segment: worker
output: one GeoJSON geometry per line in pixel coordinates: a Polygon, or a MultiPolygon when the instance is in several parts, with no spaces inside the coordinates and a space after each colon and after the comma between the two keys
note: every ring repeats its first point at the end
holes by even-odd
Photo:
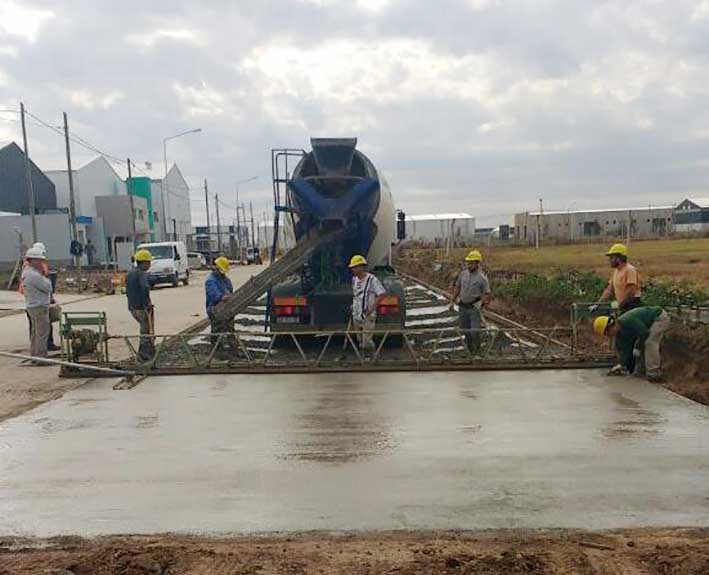
{"type": "Polygon", "coordinates": [[[46,264],[46,254],[40,247],[34,246],[27,250],[25,256],[26,266],[22,272],[21,281],[23,288],[26,305],[26,309],[30,322],[30,356],[40,358],[47,357],[48,351],[47,345],[50,326],[49,308],[52,295],[52,288],[51,281],[45,276],[46,264]]]}
{"type": "Polygon", "coordinates": [[[593,323],[593,329],[598,336],[615,337],[615,346],[619,363],[610,370],[612,375],[621,375],[633,373],[640,375],[644,372],[648,380],[654,382],[661,382],[661,366],[660,345],[663,337],[670,325],[670,316],[660,307],[654,307],[645,306],[633,309],[617,317],[611,316],[598,316],[593,323]]]}
{"type": "Polygon", "coordinates": [[[126,292],[129,311],[139,325],[141,335],[138,355],[141,361],[149,361],[155,354],[154,338],[148,336],[154,335],[154,308],[150,295],[150,285],[147,271],[150,267],[153,257],[148,249],[139,249],[134,255],[135,266],[126,276],[126,292]]]}
{"type": "MultiPolygon", "coordinates": [[[[212,345],[216,345],[218,338],[217,334],[230,334],[234,332],[234,321],[233,317],[229,317],[221,319],[217,318],[214,312],[216,306],[220,303],[228,298],[233,292],[233,286],[231,281],[227,274],[230,268],[229,260],[225,256],[220,256],[214,260],[214,268],[208,277],[205,283],[206,307],[207,314],[210,322],[212,337],[211,336],[212,345]]],[[[226,348],[230,348],[235,349],[236,345],[233,337],[229,336],[222,339],[221,349],[216,351],[221,351],[226,348]]]]}
{"type": "MultiPolygon", "coordinates": [[[[54,295],[55,286],[53,278],[56,278],[56,274],[50,274],[49,265],[47,258],[47,251],[44,243],[40,242],[35,242],[32,247],[41,251],[45,258],[41,264],[41,271],[45,277],[49,277],[50,281],[52,284],[52,294],[50,300],[50,307],[56,303],[54,295]]],[[[61,348],[55,344],[53,336],[53,326],[50,319],[49,333],[47,340],[47,348],[48,352],[59,351],[61,348]]],[[[24,296],[24,284],[20,278],[19,287],[19,293],[24,296]]],[[[31,322],[29,314],[28,312],[27,315],[29,328],[31,334],[31,322]]],[[[29,265],[26,258],[23,264],[23,271],[29,265]]]]}
{"type": "Polygon", "coordinates": [[[481,342],[480,331],[483,327],[482,308],[491,302],[491,291],[488,279],[481,269],[482,255],[478,250],[471,250],[465,258],[465,268],[458,275],[453,286],[449,309],[453,310],[457,301],[458,304],[459,326],[464,335],[466,345],[471,352],[475,353],[479,351],[481,342]]]}
{"type": "Polygon", "coordinates": [[[598,302],[604,302],[614,297],[618,307],[618,312],[622,314],[634,308],[642,306],[640,278],[637,269],[628,262],[628,249],[624,244],[616,243],[606,253],[613,271],[608,284],[598,302]]]}
{"type": "Polygon", "coordinates": [[[377,310],[377,299],[380,295],[385,294],[386,290],[378,278],[366,270],[367,260],[361,255],[353,255],[348,266],[352,274],[352,283],[353,301],[351,311],[352,324],[358,333],[358,341],[360,349],[367,350],[373,350],[374,346],[372,330],[375,330],[377,310]]]}

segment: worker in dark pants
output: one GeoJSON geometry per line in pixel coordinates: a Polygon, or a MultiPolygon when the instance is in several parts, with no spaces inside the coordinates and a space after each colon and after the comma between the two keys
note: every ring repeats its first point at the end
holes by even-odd
{"type": "MultiPolygon", "coordinates": [[[[227,274],[230,268],[229,260],[222,255],[214,260],[214,268],[208,277],[205,283],[206,309],[211,328],[211,339],[212,345],[216,345],[218,338],[218,334],[232,334],[234,330],[234,317],[218,318],[214,311],[216,307],[233,293],[233,285],[227,274]]],[[[236,351],[236,342],[234,337],[230,335],[222,339],[219,351],[220,356],[228,349],[236,351]]]]}
{"type": "Polygon", "coordinates": [[[478,250],[471,250],[465,258],[466,268],[460,272],[453,287],[450,303],[450,310],[454,309],[454,304],[458,302],[459,326],[464,335],[466,344],[471,353],[476,353],[480,350],[481,340],[480,330],[483,328],[482,308],[490,303],[491,297],[491,292],[488,279],[481,269],[482,256],[478,250]]]}
{"type": "Polygon", "coordinates": [[[148,250],[142,249],[136,252],[134,256],[135,266],[128,274],[126,280],[126,290],[129,312],[139,324],[141,337],[138,353],[140,360],[148,361],[155,356],[155,345],[152,337],[146,337],[154,334],[154,308],[150,296],[150,286],[147,271],[151,266],[152,256],[148,250]]]}

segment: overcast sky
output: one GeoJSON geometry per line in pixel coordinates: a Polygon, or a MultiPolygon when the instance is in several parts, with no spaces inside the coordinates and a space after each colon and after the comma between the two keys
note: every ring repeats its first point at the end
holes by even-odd
{"type": "MultiPolygon", "coordinates": [[[[709,195],[709,1],[624,1],[576,0],[509,2],[486,0],[275,0],[190,1],[0,0],[0,110],[17,109],[21,99],[34,114],[59,126],[65,110],[75,133],[111,155],[152,162],[152,176],[162,175],[162,138],[195,127],[204,131],[169,143],[169,155],[196,189],[207,176],[211,189],[233,205],[234,182],[254,176],[260,179],[242,186],[242,198],[255,201],[258,214],[270,205],[270,148],[307,147],[309,136],[357,136],[360,148],[388,177],[397,205],[410,213],[461,211],[483,216],[535,209],[541,196],[546,209],[669,204],[691,195],[709,195]]],[[[62,138],[46,129],[30,124],[30,152],[44,170],[65,167],[62,138]]],[[[21,138],[15,114],[1,112],[0,143],[21,138]]],[[[201,193],[194,189],[194,220],[205,220],[201,193]]],[[[74,145],[75,166],[96,155],[74,145]]]]}

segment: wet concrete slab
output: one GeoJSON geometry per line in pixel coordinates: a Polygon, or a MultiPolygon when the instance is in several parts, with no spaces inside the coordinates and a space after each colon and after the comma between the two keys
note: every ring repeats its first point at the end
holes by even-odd
{"type": "Polygon", "coordinates": [[[544,372],[338,374],[255,376],[244,375],[152,378],[130,391],[111,391],[110,382],[95,382],[22,416],[0,424],[0,534],[99,534],[141,532],[247,532],[293,530],[552,527],[605,528],[660,525],[709,526],[709,409],[636,379],[608,378],[594,371],[548,371],[544,372]]]}

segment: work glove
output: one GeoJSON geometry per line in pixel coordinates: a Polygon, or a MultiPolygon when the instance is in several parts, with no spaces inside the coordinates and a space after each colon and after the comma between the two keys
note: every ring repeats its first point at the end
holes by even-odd
{"type": "Polygon", "coordinates": [[[599,306],[598,304],[593,304],[588,307],[588,312],[593,313],[594,313],[598,310],[599,306]]]}
{"type": "Polygon", "coordinates": [[[636,347],[636,348],[633,349],[633,353],[632,354],[633,356],[636,360],[640,358],[642,353],[640,349],[636,347]]]}
{"type": "Polygon", "coordinates": [[[611,303],[611,309],[614,310],[618,310],[620,306],[619,303],[620,302],[614,301],[612,302],[611,303]]]}
{"type": "Polygon", "coordinates": [[[628,372],[625,367],[620,364],[617,364],[610,369],[608,373],[609,376],[623,376],[628,374],[628,372]]]}

